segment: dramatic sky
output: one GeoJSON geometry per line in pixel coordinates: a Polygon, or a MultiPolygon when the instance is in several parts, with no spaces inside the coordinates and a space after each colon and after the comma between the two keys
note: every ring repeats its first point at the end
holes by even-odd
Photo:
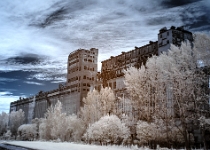
{"type": "MultiPolygon", "coordinates": [[[[0,112],[4,111],[8,112],[10,102],[19,99],[19,97],[27,97],[36,94],[41,90],[44,91],[56,89],[59,83],[65,84],[66,78],[67,58],[69,53],[77,49],[82,48],[89,49],[93,47],[99,49],[99,63],[103,60],[121,53],[121,51],[127,51],[131,50],[136,46],[140,47],[146,44],[150,41],[156,41],[159,29],[163,27],[180,26],[184,25],[186,29],[193,32],[200,31],[208,32],[210,29],[210,0],[20,0],[1,0],[0,3],[0,112]]],[[[100,64],[98,68],[100,71],[100,64]]]]}

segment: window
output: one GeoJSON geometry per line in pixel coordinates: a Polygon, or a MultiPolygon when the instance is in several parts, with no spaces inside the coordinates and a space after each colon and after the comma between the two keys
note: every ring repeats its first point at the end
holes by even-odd
{"type": "Polygon", "coordinates": [[[113,87],[113,89],[116,89],[116,82],[115,80],[113,87]]]}
{"type": "Polygon", "coordinates": [[[109,83],[109,87],[112,88],[112,83],[109,83]]]}
{"type": "Polygon", "coordinates": [[[94,77],[92,77],[93,82],[94,81],[94,77]]]}
{"type": "Polygon", "coordinates": [[[169,32],[167,32],[167,36],[169,36],[169,32]]]}
{"type": "Polygon", "coordinates": [[[86,79],[86,75],[85,76],[84,74],[83,79],[86,79]]]}

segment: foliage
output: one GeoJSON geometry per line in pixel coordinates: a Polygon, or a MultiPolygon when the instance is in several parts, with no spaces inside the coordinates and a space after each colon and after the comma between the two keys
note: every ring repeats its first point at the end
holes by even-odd
{"type": "Polygon", "coordinates": [[[11,131],[9,130],[8,129],[6,133],[4,133],[3,138],[6,140],[10,140],[10,139],[12,135],[11,131]]]}
{"type": "Polygon", "coordinates": [[[9,120],[9,127],[12,134],[13,135],[16,137],[17,135],[18,127],[23,124],[24,120],[25,120],[25,116],[23,111],[21,110],[23,109],[21,109],[17,111],[13,111],[10,113],[9,120]]]}
{"type": "Polygon", "coordinates": [[[97,121],[103,116],[107,115],[108,114],[114,114],[115,110],[115,96],[111,88],[105,88],[101,88],[100,92],[94,89],[93,91],[88,92],[87,97],[83,99],[84,106],[81,109],[81,117],[87,126],[97,121]]]}
{"type": "MultiPolygon", "coordinates": [[[[182,134],[187,148],[189,147],[190,138],[188,130],[188,126],[194,121],[198,120],[199,116],[204,114],[200,114],[200,112],[206,112],[200,110],[206,108],[205,105],[208,105],[207,86],[207,77],[203,67],[204,66],[209,63],[209,59],[206,59],[205,55],[209,55],[210,51],[209,42],[210,44],[210,38],[201,34],[197,34],[195,37],[194,48],[190,42],[182,43],[181,47],[177,47],[172,44],[169,51],[158,56],[154,56],[147,61],[146,66],[139,69],[133,68],[128,69],[125,73],[125,83],[127,90],[131,95],[134,110],[138,112],[138,120],[144,120],[149,122],[154,121],[154,118],[159,119],[163,119],[165,127],[169,129],[175,126],[177,131],[182,134]]],[[[170,130],[166,130],[168,136],[170,130]]]]}
{"type": "Polygon", "coordinates": [[[110,115],[112,116],[105,116],[101,118],[100,119],[100,120],[89,126],[86,133],[84,134],[84,138],[88,141],[100,142],[101,144],[104,143],[108,143],[113,144],[120,143],[125,141],[129,138],[130,134],[128,127],[126,127],[124,123],[122,123],[118,117],[114,115],[110,115]]]}
{"type": "Polygon", "coordinates": [[[8,121],[9,119],[9,115],[7,113],[3,112],[0,114],[0,136],[4,134],[7,130],[8,121]]]}
{"type": "Polygon", "coordinates": [[[32,140],[36,139],[37,135],[37,128],[36,124],[25,124],[21,125],[18,129],[18,135],[21,140],[28,140],[32,141],[32,140]]]}
{"type": "Polygon", "coordinates": [[[85,128],[84,129],[84,124],[82,120],[76,117],[78,116],[74,115],[68,116],[64,113],[62,113],[62,105],[60,101],[58,101],[54,107],[49,108],[46,114],[46,118],[42,120],[39,126],[39,135],[41,140],[50,140],[69,141],[78,141],[80,140],[85,128]]]}

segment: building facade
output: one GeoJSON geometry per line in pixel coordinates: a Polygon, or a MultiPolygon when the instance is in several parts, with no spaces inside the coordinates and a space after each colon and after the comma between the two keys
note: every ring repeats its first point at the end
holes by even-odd
{"type": "Polygon", "coordinates": [[[82,101],[83,97],[85,97],[89,91],[95,87],[96,81],[97,71],[98,53],[98,49],[92,48],[90,50],[86,50],[82,49],[77,50],[69,54],[68,61],[67,72],[68,70],[67,77],[67,86],[71,87],[70,88],[70,92],[73,93],[80,93],[80,97],[79,97],[81,105],[82,105],[82,101]]]}
{"type": "Polygon", "coordinates": [[[170,29],[168,29],[165,27],[159,30],[158,39],[158,53],[159,55],[164,52],[167,52],[169,48],[170,50],[170,45],[173,44],[179,47],[181,46],[181,43],[187,40],[191,42],[193,41],[193,37],[192,33],[184,29],[184,27],[177,27],[177,28],[173,26],[172,25],[170,29]]]}
{"type": "Polygon", "coordinates": [[[43,118],[47,110],[50,106],[54,106],[59,99],[63,105],[63,112],[70,114],[76,114],[79,110],[82,105],[82,100],[87,94],[90,90],[94,88],[96,82],[97,70],[98,53],[98,49],[92,48],[89,50],[79,49],[69,54],[68,58],[67,69],[67,81],[65,86],[60,84],[58,89],[53,90],[45,92],[41,91],[36,95],[32,97],[26,98],[22,98],[10,104],[10,111],[16,111],[22,109],[25,113],[25,123],[30,123],[33,118],[43,118]]]}
{"type": "Polygon", "coordinates": [[[68,58],[67,69],[67,79],[66,86],[60,85],[58,89],[52,91],[44,92],[40,91],[38,94],[33,97],[18,100],[10,104],[10,111],[15,111],[21,109],[25,112],[26,119],[26,123],[28,123],[34,118],[39,118],[43,117],[49,107],[54,105],[59,99],[63,105],[63,111],[69,114],[77,113],[82,105],[83,107],[82,99],[86,96],[88,92],[94,88],[100,90],[101,86],[105,87],[109,87],[113,89],[116,95],[118,108],[125,113],[132,113],[129,94],[126,92],[124,82],[124,73],[123,71],[130,67],[134,67],[139,68],[143,65],[145,65],[147,60],[154,55],[158,55],[167,51],[170,47],[170,43],[180,47],[182,41],[188,40],[192,42],[192,33],[183,29],[183,27],[176,28],[172,26],[170,29],[162,28],[159,32],[158,37],[158,41],[152,42],[151,40],[148,44],[141,47],[136,47],[132,50],[127,52],[123,52],[117,56],[112,56],[108,59],[101,62],[102,64],[101,72],[97,72],[98,53],[98,49],[92,48],[89,50],[79,49],[69,54],[68,58]]]}

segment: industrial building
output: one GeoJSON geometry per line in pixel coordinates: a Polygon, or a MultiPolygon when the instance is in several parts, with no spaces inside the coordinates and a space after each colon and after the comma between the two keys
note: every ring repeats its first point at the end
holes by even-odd
{"type": "Polygon", "coordinates": [[[29,123],[33,118],[39,118],[43,117],[46,112],[48,107],[55,104],[59,99],[63,105],[63,111],[69,114],[77,113],[82,105],[82,100],[87,94],[90,90],[94,88],[100,90],[100,86],[107,87],[111,87],[114,91],[116,95],[118,101],[117,106],[125,113],[131,113],[131,105],[129,99],[129,95],[130,94],[126,93],[124,82],[124,75],[123,70],[128,68],[132,66],[138,68],[145,64],[149,57],[160,54],[167,51],[170,47],[170,43],[180,47],[182,41],[188,40],[191,41],[193,40],[192,33],[186,30],[182,27],[176,28],[172,26],[171,29],[163,28],[159,31],[158,37],[158,41],[150,41],[148,44],[141,47],[136,47],[132,50],[127,52],[123,52],[117,56],[112,56],[108,59],[101,62],[102,64],[101,72],[97,72],[98,53],[98,49],[92,48],[89,50],[79,49],[69,54],[68,58],[67,69],[67,81],[65,86],[60,85],[58,89],[52,91],[44,92],[40,92],[33,97],[28,98],[20,99],[10,104],[10,111],[22,109],[25,113],[26,119],[25,123],[29,123]],[[121,98],[121,101],[118,99],[121,98]]]}
{"type": "Polygon", "coordinates": [[[15,111],[21,109],[25,112],[25,119],[26,117],[25,123],[30,123],[33,118],[43,118],[47,110],[50,106],[54,106],[59,99],[63,105],[63,111],[69,114],[76,114],[79,110],[82,105],[82,100],[87,94],[89,90],[93,89],[96,81],[97,69],[98,53],[98,49],[92,48],[89,50],[79,49],[69,54],[68,58],[67,69],[67,80],[66,85],[59,85],[59,88],[54,90],[45,92],[41,91],[36,95],[32,97],[26,98],[22,98],[10,104],[10,112],[15,111]]]}

